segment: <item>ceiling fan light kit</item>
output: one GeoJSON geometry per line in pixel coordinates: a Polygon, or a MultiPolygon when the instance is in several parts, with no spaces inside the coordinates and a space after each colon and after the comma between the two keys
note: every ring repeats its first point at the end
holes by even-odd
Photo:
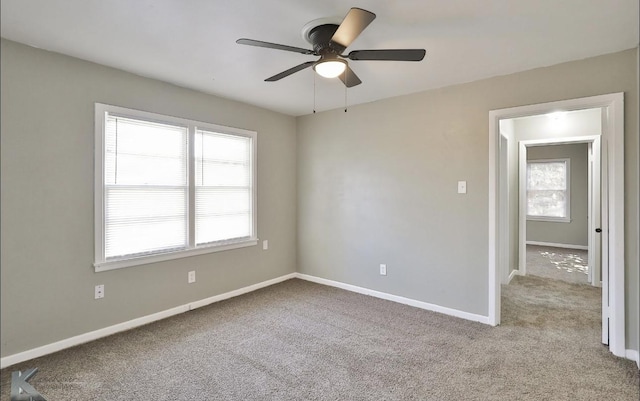
{"type": "Polygon", "coordinates": [[[313,67],[314,71],[319,75],[326,78],[335,78],[341,75],[345,71],[347,66],[345,60],[327,58],[323,60],[318,61],[313,67]]]}
{"type": "Polygon", "coordinates": [[[313,50],[250,39],[239,39],[235,42],[240,44],[294,52],[307,55],[320,56],[319,60],[305,62],[266,79],[267,82],[274,82],[311,66],[316,73],[324,77],[331,78],[339,77],[347,88],[358,85],[362,82],[349,66],[345,59],[354,60],[415,61],[421,61],[425,55],[425,49],[395,49],[361,50],[351,51],[348,55],[341,54],[362,32],[376,17],[374,13],[358,8],[351,8],[345,17],[339,25],[326,18],[312,21],[303,27],[303,37],[313,46],[313,50]]]}

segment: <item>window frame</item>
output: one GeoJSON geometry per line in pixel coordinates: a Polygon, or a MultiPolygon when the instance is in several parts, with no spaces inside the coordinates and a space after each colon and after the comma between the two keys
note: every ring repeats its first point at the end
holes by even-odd
{"type": "Polygon", "coordinates": [[[567,223],[571,222],[571,178],[570,174],[571,168],[569,158],[557,158],[555,159],[537,159],[527,160],[526,163],[527,172],[524,174],[527,178],[525,182],[526,186],[525,190],[526,208],[526,219],[529,221],[554,222],[560,222],[567,223]],[[528,186],[528,175],[529,164],[555,163],[559,162],[565,163],[566,194],[565,198],[566,206],[566,217],[546,216],[534,216],[528,214],[528,194],[529,190],[528,186]]]}
{"type": "Polygon", "coordinates": [[[257,233],[257,132],[239,128],[231,127],[122,107],[99,103],[95,103],[95,135],[94,158],[94,221],[95,237],[94,270],[98,272],[170,260],[258,245],[257,233]],[[187,181],[188,185],[187,214],[187,245],[182,249],[133,257],[129,256],[105,259],[105,175],[105,145],[106,113],[117,116],[146,121],[187,127],[187,181]],[[206,244],[195,246],[195,172],[194,137],[197,129],[201,129],[231,135],[251,138],[251,211],[251,232],[250,237],[206,244]]]}

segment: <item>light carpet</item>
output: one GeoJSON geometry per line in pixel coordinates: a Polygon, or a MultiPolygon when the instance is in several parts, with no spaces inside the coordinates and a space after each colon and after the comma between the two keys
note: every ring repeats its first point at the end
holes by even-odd
{"type": "Polygon", "coordinates": [[[638,400],[638,370],[633,362],[615,357],[599,341],[598,289],[535,277],[517,277],[503,289],[503,325],[493,327],[296,279],[132,330],[8,368],[0,372],[2,400],[8,400],[10,372],[37,366],[41,370],[30,382],[49,400],[518,400],[638,400]]]}
{"type": "Polygon", "coordinates": [[[531,245],[526,245],[526,252],[527,274],[556,279],[579,284],[588,284],[588,251],[584,250],[569,249],[552,247],[531,245]]]}

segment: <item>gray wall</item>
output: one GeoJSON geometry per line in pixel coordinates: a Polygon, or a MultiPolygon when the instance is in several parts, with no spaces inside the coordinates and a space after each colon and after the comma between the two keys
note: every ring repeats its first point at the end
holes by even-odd
{"type": "Polygon", "coordinates": [[[301,272],[481,315],[488,313],[488,114],[490,110],[625,91],[625,146],[626,190],[625,229],[627,297],[626,310],[627,348],[637,349],[638,289],[637,225],[638,179],[638,98],[636,89],[637,49],[405,96],[353,107],[347,112],[336,110],[298,118],[298,264],[301,272]],[[468,194],[456,194],[457,180],[468,180],[468,194]],[[388,263],[388,276],[379,276],[379,263],[388,263]]]}
{"type": "Polygon", "coordinates": [[[570,160],[570,222],[556,222],[529,220],[526,225],[526,241],[546,242],[558,244],[588,246],[588,146],[585,142],[581,144],[542,146],[532,146],[527,148],[527,160],[557,159],[566,158],[570,160]]]}
{"type": "Polygon", "coordinates": [[[1,212],[1,355],[5,356],[94,330],[294,272],[296,268],[296,122],[294,118],[75,59],[2,40],[1,49],[1,171],[2,175],[1,212]],[[258,246],[99,273],[95,273],[92,266],[94,255],[94,172],[94,101],[258,131],[258,237],[269,240],[270,250],[264,251],[258,246]],[[95,284],[105,284],[105,298],[97,301],[92,298],[95,284]],[[197,283],[187,285],[188,270],[197,270],[197,283]]]}
{"type": "Polygon", "coordinates": [[[298,271],[479,314],[487,314],[488,148],[488,110],[624,91],[625,105],[627,348],[637,349],[638,329],[638,218],[637,49],[496,78],[415,94],[335,111],[294,118],[3,40],[1,51],[1,153],[2,205],[0,293],[2,357],[292,272],[298,271]],[[271,242],[268,252],[253,247],[94,274],[93,267],[93,102],[102,102],[258,131],[258,236],[271,242]],[[93,301],[93,286],[105,283],[106,299],[93,301]],[[457,180],[468,180],[468,194],[456,194],[457,180]],[[186,272],[197,269],[197,284],[186,285],[186,272]],[[378,276],[378,264],[388,263],[388,277],[378,276]]]}

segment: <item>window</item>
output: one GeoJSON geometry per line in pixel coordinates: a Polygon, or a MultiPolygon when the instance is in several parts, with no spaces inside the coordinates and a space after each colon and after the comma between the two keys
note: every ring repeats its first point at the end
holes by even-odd
{"type": "Polygon", "coordinates": [[[555,159],[553,160],[532,160],[527,162],[527,218],[531,220],[562,221],[570,222],[569,159],[555,159]]]}
{"type": "Polygon", "coordinates": [[[101,271],[257,244],[256,231],[255,157],[256,139],[255,132],[209,124],[96,103],[96,194],[96,244],[95,269],[101,271]]]}

